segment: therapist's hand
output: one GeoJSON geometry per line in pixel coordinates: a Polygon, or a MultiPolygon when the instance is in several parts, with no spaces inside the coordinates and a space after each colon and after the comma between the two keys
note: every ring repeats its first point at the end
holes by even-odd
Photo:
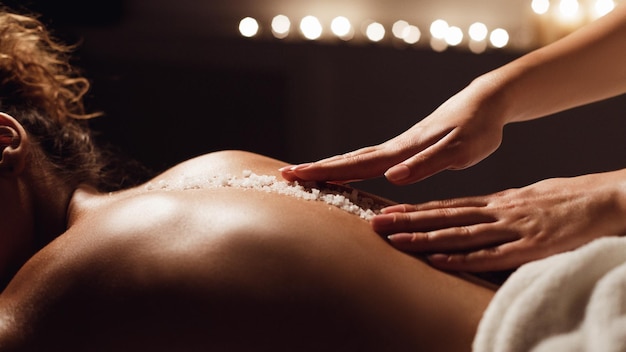
{"type": "Polygon", "coordinates": [[[484,98],[485,90],[477,88],[478,84],[474,84],[460,92],[441,105],[431,114],[400,135],[379,145],[367,147],[342,155],[336,156],[313,163],[285,167],[281,169],[282,176],[289,181],[304,180],[347,182],[379,177],[383,175],[393,184],[404,185],[418,181],[444,170],[464,169],[477,163],[489,155],[498,148],[501,142],[504,117],[497,108],[497,104],[488,104],[484,98]]]}
{"type": "Polygon", "coordinates": [[[396,205],[384,209],[382,215],[375,216],[371,221],[373,228],[380,234],[387,235],[392,245],[403,251],[425,254],[432,265],[441,269],[476,272],[514,269],[524,263],[576,248],[596,238],[604,236],[620,236],[626,234],[626,179],[625,170],[608,173],[594,174],[571,178],[548,179],[520,189],[512,189],[491,195],[430,202],[418,205],[396,205]]]}

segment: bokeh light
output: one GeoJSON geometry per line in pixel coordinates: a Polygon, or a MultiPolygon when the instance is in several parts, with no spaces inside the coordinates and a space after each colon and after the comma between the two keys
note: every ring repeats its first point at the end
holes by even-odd
{"type": "Polygon", "coordinates": [[[576,17],[577,14],[580,6],[578,0],[560,0],[559,5],[559,13],[561,17],[566,18],[572,18],[576,17]]]}
{"type": "Polygon", "coordinates": [[[433,38],[440,39],[444,39],[448,30],[449,26],[447,22],[446,21],[441,19],[437,19],[431,23],[430,30],[431,35],[433,38]]]}
{"type": "Polygon", "coordinates": [[[396,38],[400,39],[404,39],[405,34],[405,30],[409,27],[409,23],[407,21],[401,20],[397,20],[392,26],[392,33],[396,38]]]}
{"type": "Polygon", "coordinates": [[[352,38],[354,34],[354,30],[352,25],[346,17],[342,16],[338,16],[333,19],[331,23],[331,31],[338,37],[344,40],[348,40],[352,38]]]}
{"type": "Polygon", "coordinates": [[[486,39],[481,41],[471,41],[468,43],[468,47],[472,53],[478,54],[483,53],[487,48],[487,43],[486,39]]]}
{"type": "Polygon", "coordinates": [[[596,0],[595,4],[594,5],[594,17],[597,18],[601,17],[607,14],[612,11],[615,7],[615,2],[612,0],[596,0]]]}
{"type": "Polygon", "coordinates": [[[497,28],[492,31],[490,35],[489,40],[492,45],[497,48],[502,48],[506,46],[508,44],[509,40],[509,35],[507,31],[501,28],[497,28]]]}
{"type": "Polygon", "coordinates": [[[437,52],[441,52],[445,51],[448,47],[448,45],[444,39],[438,39],[434,37],[430,37],[430,46],[432,50],[437,52]]]}
{"type": "Polygon", "coordinates": [[[273,35],[278,39],[282,39],[288,36],[291,27],[291,23],[288,17],[284,15],[277,15],[272,19],[271,26],[273,35]]]}
{"type": "Polygon", "coordinates": [[[369,40],[375,42],[381,41],[384,38],[385,34],[385,29],[383,25],[377,22],[374,22],[367,25],[366,30],[366,35],[369,40]]]}
{"type": "Polygon", "coordinates": [[[454,26],[450,26],[446,32],[445,36],[445,40],[447,44],[451,46],[455,46],[459,45],[462,41],[464,36],[462,30],[458,27],[454,26]]]}
{"type": "Polygon", "coordinates": [[[549,0],[533,0],[531,3],[531,7],[534,13],[541,15],[547,13],[550,7],[550,3],[549,0]]]}
{"type": "Polygon", "coordinates": [[[476,41],[484,41],[486,38],[488,34],[488,30],[487,26],[483,23],[479,22],[474,22],[476,23],[471,24],[468,30],[468,33],[471,40],[476,41]]]}
{"type": "Polygon", "coordinates": [[[408,44],[414,44],[418,42],[420,40],[421,36],[421,32],[418,27],[413,25],[410,25],[404,29],[403,34],[403,40],[408,44]]]}
{"type": "Polygon", "coordinates": [[[321,24],[318,18],[309,15],[303,18],[300,23],[300,30],[305,38],[310,40],[314,40],[318,39],[322,35],[323,29],[321,24]]]}
{"type": "Polygon", "coordinates": [[[245,37],[252,37],[256,35],[258,33],[259,29],[259,25],[256,19],[255,19],[251,17],[245,17],[240,21],[239,26],[239,30],[241,34],[245,37]]]}

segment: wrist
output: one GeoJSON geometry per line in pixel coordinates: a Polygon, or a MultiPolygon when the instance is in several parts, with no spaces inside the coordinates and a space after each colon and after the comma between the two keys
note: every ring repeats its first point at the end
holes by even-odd
{"type": "Polygon", "coordinates": [[[509,123],[514,121],[511,111],[512,104],[509,103],[505,86],[504,79],[498,71],[493,71],[480,76],[472,81],[466,89],[471,93],[473,99],[477,102],[477,108],[481,116],[489,116],[492,123],[496,124],[501,127],[509,123]]]}
{"type": "Polygon", "coordinates": [[[615,203],[619,213],[620,223],[622,227],[621,235],[626,237],[626,169],[616,171],[618,178],[616,190],[616,203],[615,203]]]}
{"type": "MultiPolygon", "coordinates": [[[[600,208],[600,213],[596,215],[603,219],[597,224],[602,226],[606,229],[610,229],[606,234],[613,235],[626,236],[626,169],[619,170],[581,176],[585,182],[579,185],[581,190],[588,195],[594,195],[593,199],[603,205],[600,208]]],[[[599,233],[603,231],[598,229],[599,233]]]]}

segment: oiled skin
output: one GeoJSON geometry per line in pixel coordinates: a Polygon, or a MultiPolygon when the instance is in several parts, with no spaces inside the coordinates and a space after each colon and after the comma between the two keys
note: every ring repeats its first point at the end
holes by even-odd
{"type": "MultiPolygon", "coordinates": [[[[372,230],[368,223],[356,216],[326,204],[258,191],[233,188],[148,191],[139,187],[111,194],[99,194],[87,188],[78,189],[73,197],[67,231],[30,259],[0,296],[0,351],[238,351],[242,350],[301,351],[337,350],[346,351],[468,351],[478,322],[493,294],[492,290],[433,269],[421,261],[394,249],[372,230]]],[[[245,169],[260,174],[279,175],[278,169],[286,163],[247,152],[226,151],[202,156],[176,166],[152,181],[173,182],[183,176],[229,174],[239,175],[245,169]]]]}

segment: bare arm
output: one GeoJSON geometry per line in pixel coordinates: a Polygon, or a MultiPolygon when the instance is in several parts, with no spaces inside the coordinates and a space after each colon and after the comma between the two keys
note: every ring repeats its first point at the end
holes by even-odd
{"type": "Polygon", "coordinates": [[[391,183],[398,184],[407,184],[419,181],[444,170],[464,169],[478,163],[498,148],[501,142],[503,126],[507,123],[532,119],[621,94],[626,90],[626,5],[622,5],[609,14],[559,41],[537,50],[477,78],[472,83],[438,107],[435,111],[401,134],[381,144],[364,148],[313,163],[282,168],[283,177],[290,179],[347,181],[378,177],[384,174],[391,183]]]}
{"type": "Polygon", "coordinates": [[[613,12],[564,38],[552,44],[530,53],[512,62],[481,77],[480,80],[491,81],[492,86],[502,92],[502,97],[505,101],[502,105],[506,106],[506,121],[510,122],[528,120],[622,94],[626,91],[626,25],[626,6],[618,6],[613,12]]]}

